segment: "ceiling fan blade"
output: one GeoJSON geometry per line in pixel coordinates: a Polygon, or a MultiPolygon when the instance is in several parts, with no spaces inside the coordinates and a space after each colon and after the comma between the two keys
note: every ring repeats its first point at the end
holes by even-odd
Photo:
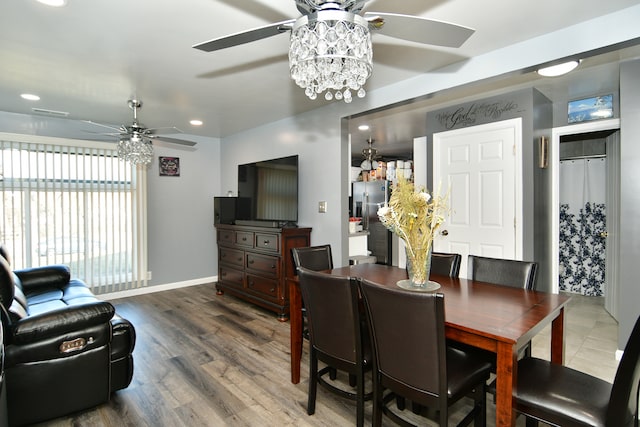
{"type": "Polygon", "coordinates": [[[288,20],[241,32],[208,41],[191,46],[202,51],[210,52],[251,42],[277,35],[292,29],[295,19],[288,20]]]}
{"type": "Polygon", "coordinates": [[[117,127],[103,124],[87,120],[83,120],[83,122],[98,126],[107,128],[116,131],[117,133],[126,132],[126,130],[123,126],[117,127]]]}
{"type": "Polygon", "coordinates": [[[172,127],[153,128],[145,129],[143,133],[146,135],[150,136],[154,136],[159,134],[160,133],[183,133],[183,131],[178,128],[174,126],[170,126],[172,127]]]}
{"type": "Polygon", "coordinates": [[[196,144],[195,142],[178,139],[169,137],[159,136],[148,136],[149,139],[156,140],[169,143],[182,145],[189,146],[195,146],[196,144]]]}
{"type": "Polygon", "coordinates": [[[415,42],[440,46],[458,48],[476,31],[474,29],[442,21],[434,20],[411,15],[407,15],[388,13],[368,12],[363,15],[370,24],[370,28],[383,34],[392,37],[415,42]]]}

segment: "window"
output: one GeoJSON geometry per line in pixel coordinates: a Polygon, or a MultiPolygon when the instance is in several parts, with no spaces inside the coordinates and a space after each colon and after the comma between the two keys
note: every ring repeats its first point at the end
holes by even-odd
{"type": "Polygon", "coordinates": [[[2,208],[0,222],[1,240],[10,252],[12,265],[15,269],[60,263],[69,265],[73,276],[84,280],[97,294],[134,288],[146,284],[146,229],[144,225],[146,202],[146,185],[144,169],[137,169],[118,159],[115,144],[84,141],[81,146],[77,141],[0,134],[0,190],[2,197],[2,208]]]}

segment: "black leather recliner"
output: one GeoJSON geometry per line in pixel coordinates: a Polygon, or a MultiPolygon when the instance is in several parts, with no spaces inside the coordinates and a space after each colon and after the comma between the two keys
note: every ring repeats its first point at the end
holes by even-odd
{"type": "Polygon", "coordinates": [[[135,343],[135,330],[131,323],[117,315],[112,304],[98,299],[82,281],[71,278],[69,267],[57,265],[12,271],[7,260],[0,255],[0,314],[4,330],[6,391],[9,426],[31,424],[93,407],[108,401],[112,392],[125,388],[131,383],[133,372],[133,351],[135,343]]]}

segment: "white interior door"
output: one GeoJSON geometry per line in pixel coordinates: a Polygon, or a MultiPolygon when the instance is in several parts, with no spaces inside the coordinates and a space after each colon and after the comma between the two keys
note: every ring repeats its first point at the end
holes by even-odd
{"type": "Polygon", "coordinates": [[[449,191],[449,215],[434,243],[434,251],[460,253],[462,257],[460,277],[467,277],[467,256],[471,254],[498,258],[521,259],[522,186],[521,169],[522,120],[518,118],[509,120],[434,134],[433,147],[433,185],[449,191]]]}

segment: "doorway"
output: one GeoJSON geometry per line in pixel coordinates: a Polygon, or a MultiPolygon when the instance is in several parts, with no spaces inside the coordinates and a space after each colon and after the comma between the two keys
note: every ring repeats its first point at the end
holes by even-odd
{"type": "Polygon", "coordinates": [[[552,182],[553,194],[552,247],[553,255],[552,272],[554,292],[563,291],[592,296],[604,296],[606,308],[615,319],[617,310],[617,269],[616,265],[618,244],[619,192],[619,119],[573,125],[554,129],[552,136],[552,182]]]}

